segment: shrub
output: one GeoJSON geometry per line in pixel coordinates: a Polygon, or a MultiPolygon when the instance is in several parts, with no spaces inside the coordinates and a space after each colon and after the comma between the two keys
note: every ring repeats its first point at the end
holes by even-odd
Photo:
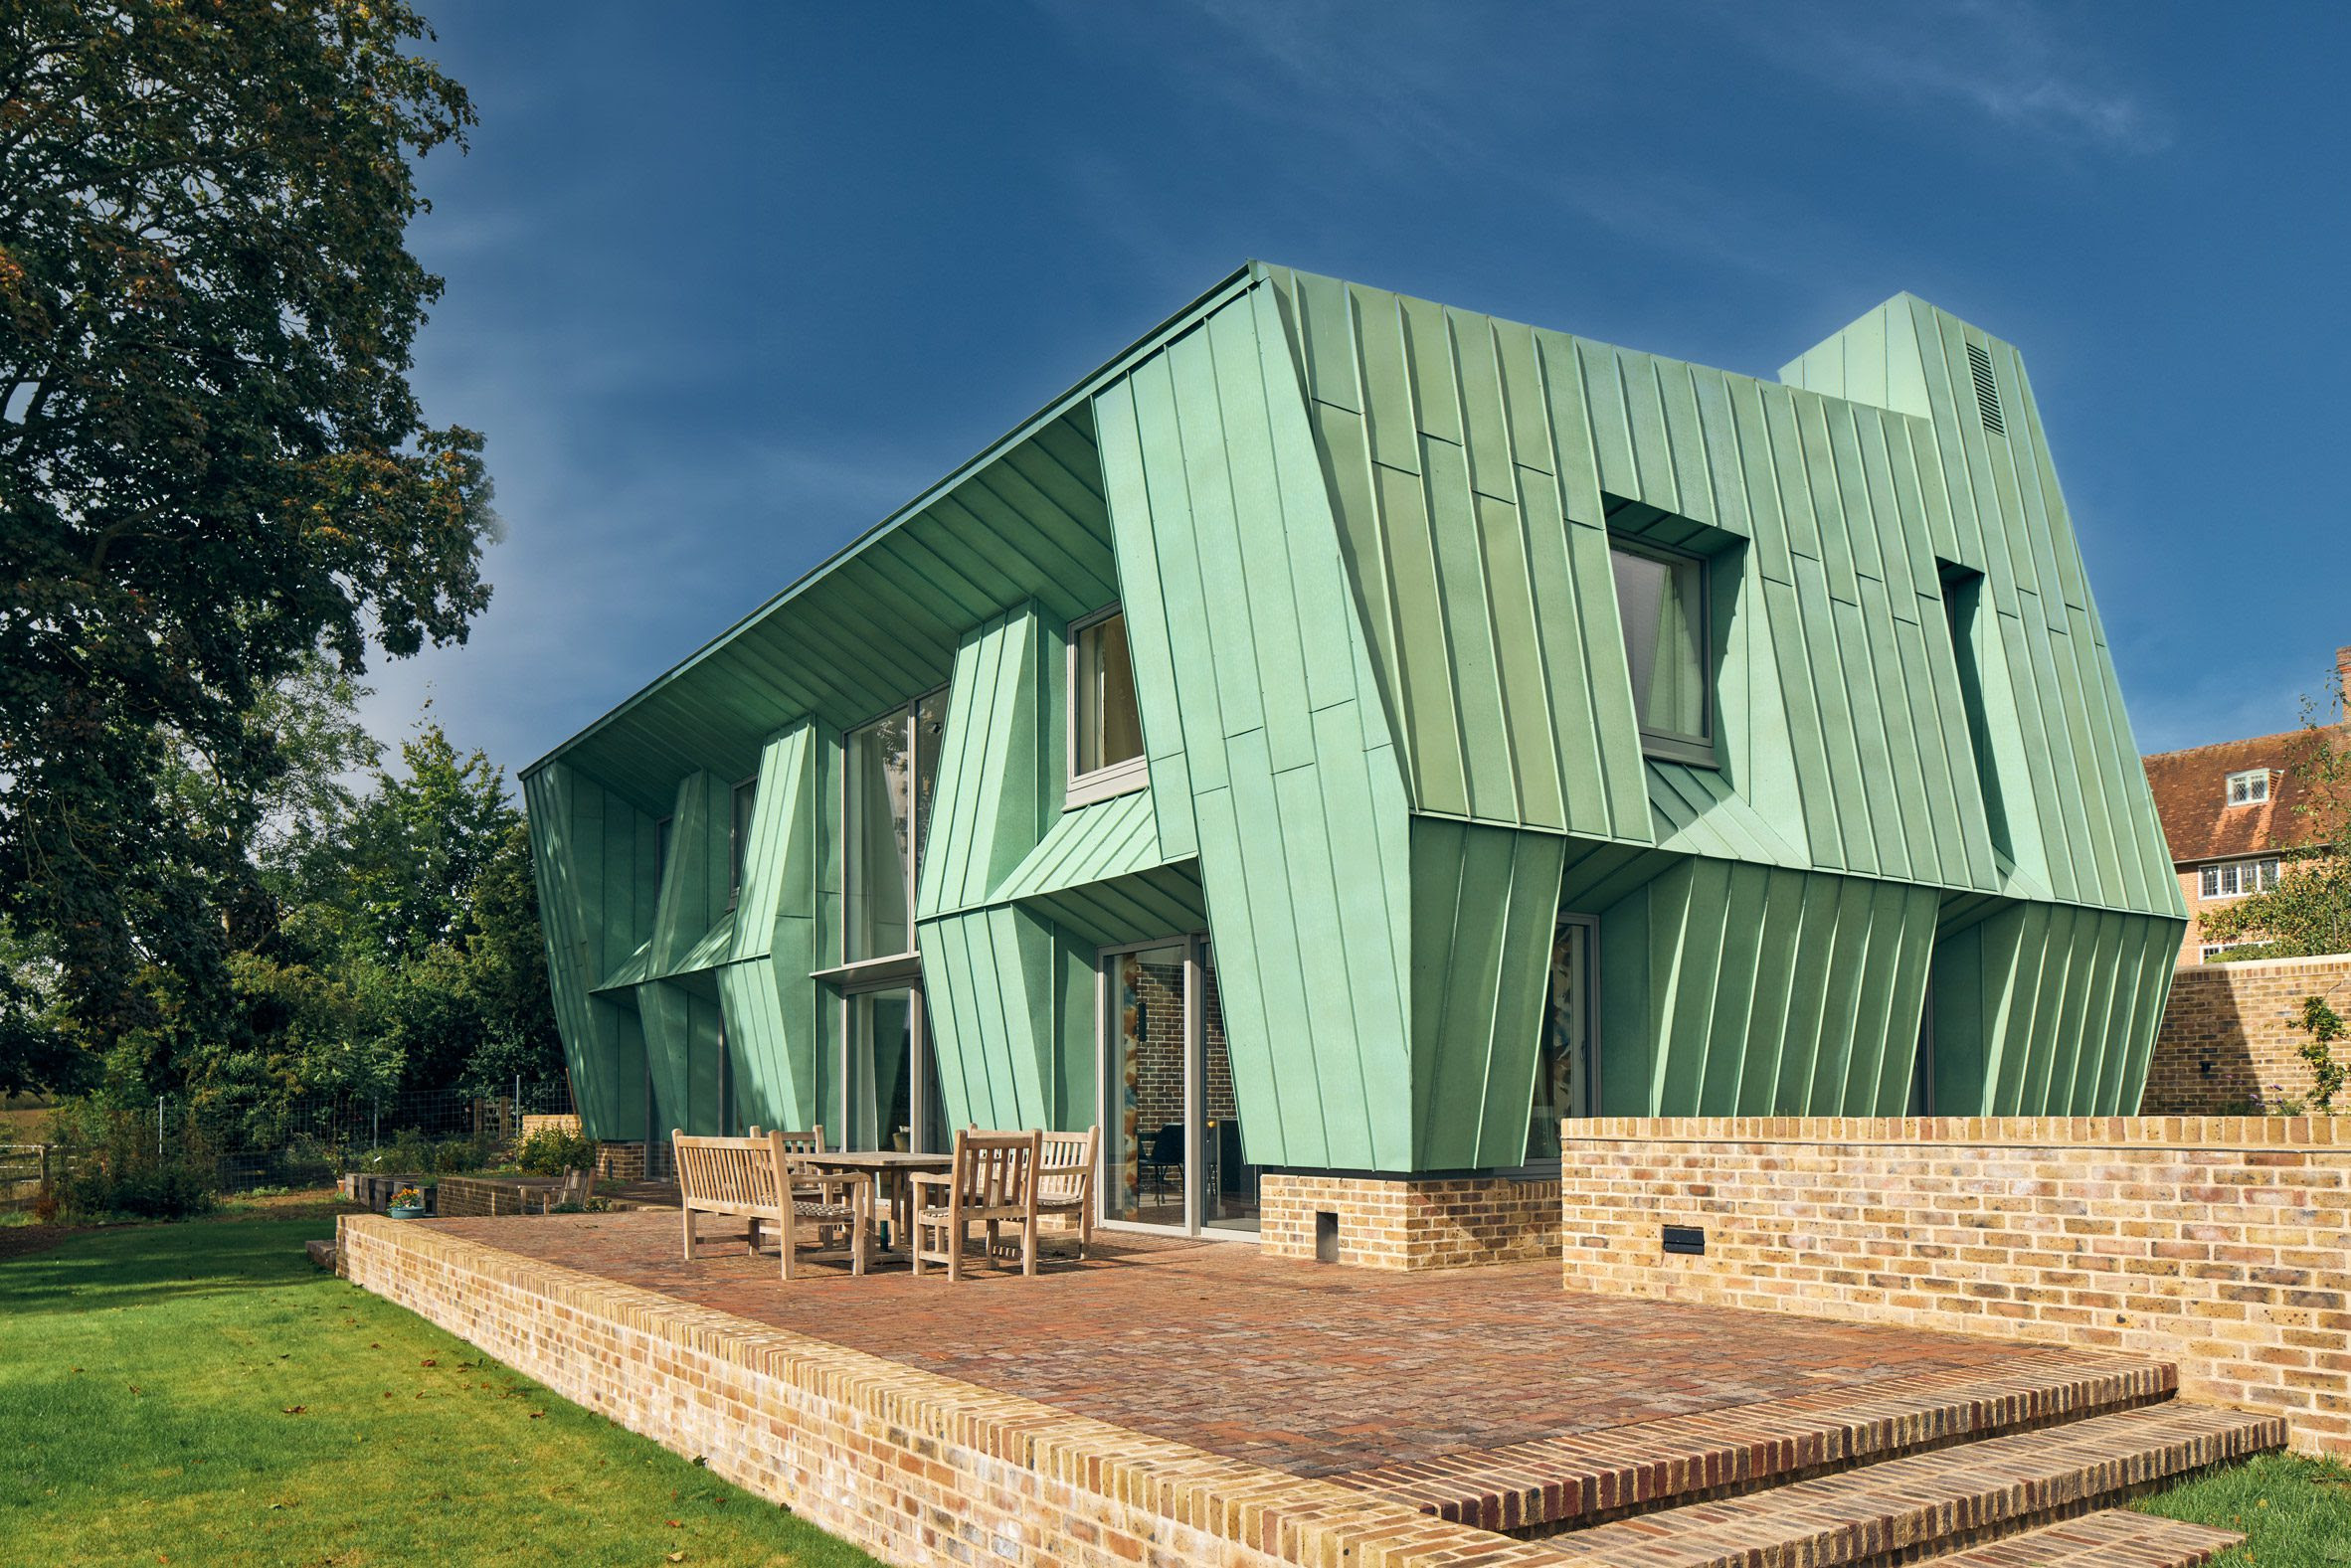
{"type": "Polygon", "coordinates": [[[159,1147],[153,1120],[143,1111],[104,1106],[85,1101],[60,1110],[53,1119],[52,1134],[67,1150],[67,1170],[55,1193],[59,1208],[70,1216],[93,1218],[116,1214],[148,1218],[183,1218],[210,1211],[215,1205],[218,1171],[199,1137],[183,1132],[180,1141],[159,1147]]]}
{"type": "Polygon", "coordinates": [[[536,1130],[524,1139],[518,1152],[516,1163],[527,1173],[539,1175],[560,1175],[570,1170],[591,1168],[595,1162],[596,1141],[566,1129],[549,1127],[536,1130]]]}

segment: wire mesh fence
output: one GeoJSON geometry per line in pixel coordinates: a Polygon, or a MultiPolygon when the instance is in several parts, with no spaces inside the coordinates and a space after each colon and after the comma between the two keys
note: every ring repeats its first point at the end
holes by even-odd
{"type": "Polygon", "coordinates": [[[523,1116],[568,1114],[572,1108],[567,1084],[556,1080],[544,1083],[517,1082],[503,1095],[481,1095],[455,1090],[411,1091],[379,1096],[340,1094],[285,1097],[207,1095],[158,1097],[146,1103],[79,1101],[58,1107],[24,1141],[0,1144],[0,1210],[29,1208],[91,1166],[166,1168],[219,1193],[323,1185],[352,1170],[424,1175],[485,1168],[511,1158],[521,1138],[523,1116]]]}

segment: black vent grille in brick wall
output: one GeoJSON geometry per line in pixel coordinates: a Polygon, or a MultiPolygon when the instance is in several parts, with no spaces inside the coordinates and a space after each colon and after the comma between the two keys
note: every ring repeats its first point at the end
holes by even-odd
{"type": "Polygon", "coordinates": [[[2004,422],[1989,354],[1980,346],[1971,342],[1965,345],[1984,429],[1994,434],[2004,434],[2004,422]]]}

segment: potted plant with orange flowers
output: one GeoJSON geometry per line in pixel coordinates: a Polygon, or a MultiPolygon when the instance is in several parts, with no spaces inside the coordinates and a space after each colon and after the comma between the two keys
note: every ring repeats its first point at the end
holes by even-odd
{"type": "Polygon", "coordinates": [[[397,1219],[413,1219],[425,1217],[426,1209],[425,1197],[418,1187],[412,1184],[399,1188],[392,1196],[386,1212],[388,1216],[397,1219]]]}

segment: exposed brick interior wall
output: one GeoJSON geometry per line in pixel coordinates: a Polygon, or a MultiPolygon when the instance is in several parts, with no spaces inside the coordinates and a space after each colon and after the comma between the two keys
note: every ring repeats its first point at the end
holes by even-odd
{"type": "Polygon", "coordinates": [[[431,1224],[349,1215],[338,1221],[337,1270],[354,1283],[426,1317],[565,1396],[707,1466],[710,1471],[898,1565],[1051,1562],[1095,1568],[1148,1562],[1424,1568],[1475,1561],[1496,1568],[1567,1568],[1576,1560],[1543,1543],[1518,1542],[1422,1513],[1412,1504],[1255,1466],[448,1235],[431,1224]]]}
{"type": "Polygon", "coordinates": [[[2181,966],[2176,972],[2140,1107],[2145,1115],[2216,1115],[2274,1109],[2287,1101],[2304,1101],[2312,1089],[2310,1067],[2295,1051],[2308,1037],[2290,1024],[2306,995],[2323,995],[2338,1012],[2351,1013],[2351,956],[2181,966]]]}
{"type": "Polygon", "coordinates": [[[1564,1280],[1569,1289],[1910,1325],[2135,1353],[2176,1362],[2184,1397],[2283,1416],[2299,1449],[2351,1456],[2351,1312],[2344,1262],[2351,1249],[2351,1118],[2055,1119],[1608,1119],[1568,1125],[1563,1159],[1564,1280]],[[1704,1256],[1665,1254],[1663,1224],[1704,1227],[1704,1256]]]}
{"type": "Polygon", "coordinates": [[[1358,1267],[1407,1271],[1535,1261],[1560,1256],[1559,1182],[1502,1177],[1409,1178],[1267,1171],[1262,1178],[1261,1248],[1275,1257],[1316,1258],[1318,1213],[1334,1213],[1338,1222],[1338,1263],[1358,1267]]]}

